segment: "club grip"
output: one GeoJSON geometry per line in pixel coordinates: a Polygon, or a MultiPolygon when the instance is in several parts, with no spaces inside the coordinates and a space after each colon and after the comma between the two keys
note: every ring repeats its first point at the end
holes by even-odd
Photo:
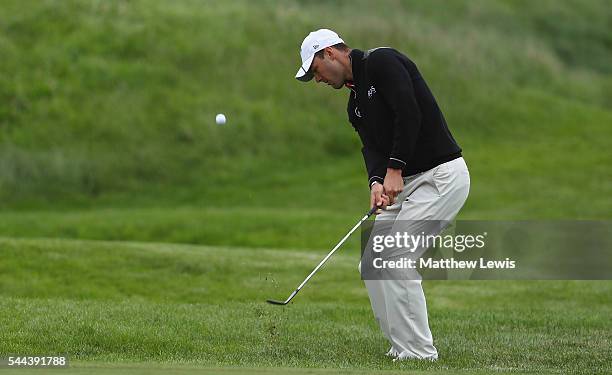
{"type": "Polygon", "coordinates": [[[375,206],[373,207],[368,211],[367,216],[368,217],[369,217],[375,213],[379,208],[380,210],[380,207],[379,206],[375,206]]]}

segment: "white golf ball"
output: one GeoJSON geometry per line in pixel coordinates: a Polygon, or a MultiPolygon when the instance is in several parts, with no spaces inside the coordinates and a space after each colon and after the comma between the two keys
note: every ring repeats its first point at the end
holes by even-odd
{"type": "Polygon", "coordinates": [[[215,119],[217,124],[220,125],[222,125],[226,123],[226,117],[225,115],[220,113],[221,114],[217,114],[215,119]]]}

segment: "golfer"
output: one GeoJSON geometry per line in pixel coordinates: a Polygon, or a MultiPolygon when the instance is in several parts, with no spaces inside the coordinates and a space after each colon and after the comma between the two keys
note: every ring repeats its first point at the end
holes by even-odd
{"type": "MultiPolygon", "coordinates": [[[[433,95],[416,66],[408,57],[392,48],[382,47],[365,51],[349,48],[335,32],[327,29],[320,29],[309,34],[302,43],[300,52],[302,63],[295,77],[301,81],[310,81],[313,77],[317,83],[322,82],[336,89],[347,87],[349,91],[347,112],[349,121],[357,132],[363,144],[362,150],[371,192],[370,207],[380,206],[376,220],[395,221],[453,220],[467,199],[470,183],[469,173],[460,148],[451,134],[433,95]]],[[[374,315],[391,346],[387,354],[397,360],[410,359],[436,360],[438,355],[428,323],[426,303],[420,279],[408,280],[368,280],[364,278],[374,315]]]]}

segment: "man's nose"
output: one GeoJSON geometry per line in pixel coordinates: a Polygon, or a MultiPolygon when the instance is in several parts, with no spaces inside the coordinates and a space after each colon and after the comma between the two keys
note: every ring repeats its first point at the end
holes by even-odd
{"type": "Polygon", "coordinates": [[[317,74],[316,73],[314,77],[317,84],[318,83],[321,81],[321,77],[317,74]]]}

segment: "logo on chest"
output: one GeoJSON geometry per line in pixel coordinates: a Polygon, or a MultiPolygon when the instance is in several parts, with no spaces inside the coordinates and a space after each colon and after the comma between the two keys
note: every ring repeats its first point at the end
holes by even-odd
{"type": "Polygon", "coordinates": [[[371,86],[368,91],[367,94],[369,99],[373,98],[372,97],[376,92],[376,90],[374,86],[371,86]]]}

